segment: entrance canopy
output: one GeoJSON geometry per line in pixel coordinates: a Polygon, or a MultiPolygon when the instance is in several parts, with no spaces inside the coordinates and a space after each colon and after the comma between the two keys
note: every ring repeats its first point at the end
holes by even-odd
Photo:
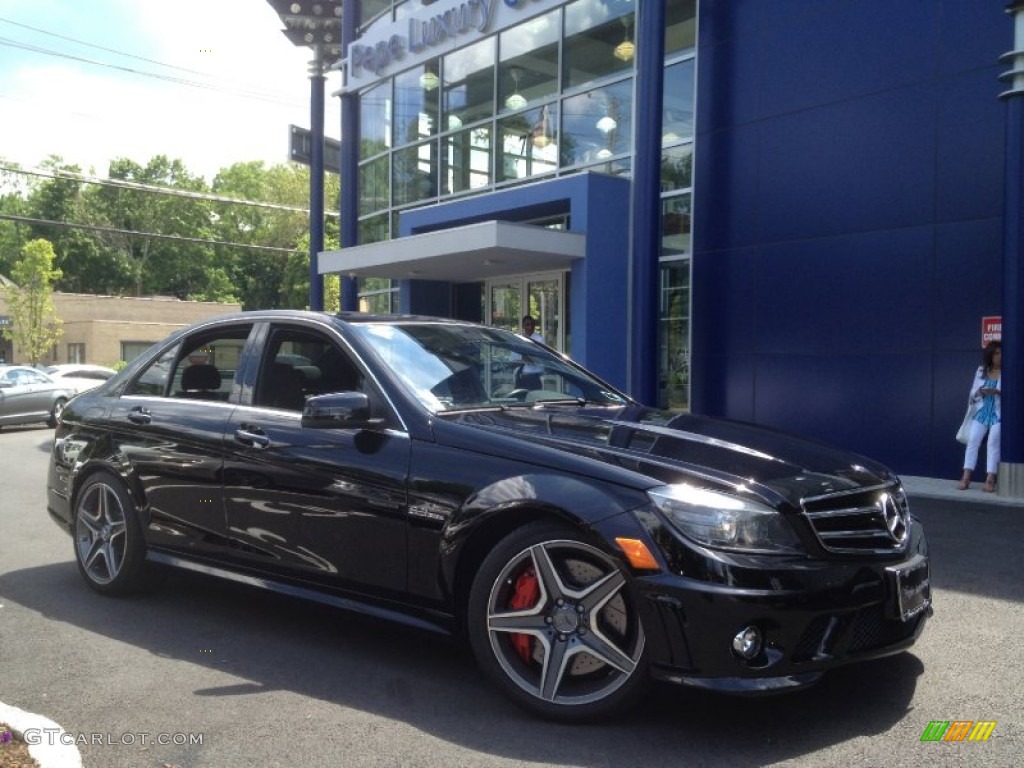
{"type": "Polygon", "coordinates": [[[318,270],[321,274],[338,273],[343,276],[446,281],[456,283],[480,281],[501,275],[570,269],[573,261],[585,258],[585,236],[581,234],[504,221],[488,221],[319,254],[318,270]]]}

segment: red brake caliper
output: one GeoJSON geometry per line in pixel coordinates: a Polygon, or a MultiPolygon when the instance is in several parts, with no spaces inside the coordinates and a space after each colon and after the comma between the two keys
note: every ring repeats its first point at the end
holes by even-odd
{"type": "MultiPolygon", "coordinates": [[[[536,604],[540,596],[539,583],[534,569],[531,565],[523,571],[516,579],[513,593],[509,603],[509,609],[520,610],[532,607],[536,604]]],[[[526,634],[513,634],[510,639],[517,652],[525,663],[529,663],[532,656],[532,649],[531,636],[526,634]]]]}

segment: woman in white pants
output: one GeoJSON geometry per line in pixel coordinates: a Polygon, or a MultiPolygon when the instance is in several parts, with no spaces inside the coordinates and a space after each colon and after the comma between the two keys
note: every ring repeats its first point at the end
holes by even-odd
{"type": "Polygon", "coordinates": [[[971,402],[979,404],[971,423],[969,437],[965,453],[963,474],[957,488],[964,491],[970,486],[971,476],[977,462],[981,443],[987,432],[989,440],[986,455],[987,478],[982,490],[990,493],[995,491],[1000,454],[1001,420],[1001,343],[993,340],[985,347],[982,366],[977,369],[970,392],[971,402]]]}

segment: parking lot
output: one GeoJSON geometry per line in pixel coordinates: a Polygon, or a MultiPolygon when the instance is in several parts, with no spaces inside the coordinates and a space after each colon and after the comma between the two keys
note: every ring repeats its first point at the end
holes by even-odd
{"type": "Polygon", "coordinates": [[[1022,743],[1020,638],[1024,633],[1024,563],[1019,553],[1024,535],[1024,506],[914,499],[912,509],[924,520],[932,547],[935,615],[911,653],[838,671],[811,690],[776,698],[738,699],[669,687],[657,688],[627,719],[606,724],[571,727],[544,723],[523,714],[481,679],[467,651],[443,638],[194,576],[173,576],[147,596],[123,600],[105,599],[87,589],[76,572],[69,539],[45,513],[45,471],[52,430],[33,426],[0,431],[0,702],[47,716],[74,735],[87,768],[334,765],[357,766],[722,766],[1018,766],[1022,743]],[[921,742],[930,721],[996,721],[986,742],[921,742]]]}

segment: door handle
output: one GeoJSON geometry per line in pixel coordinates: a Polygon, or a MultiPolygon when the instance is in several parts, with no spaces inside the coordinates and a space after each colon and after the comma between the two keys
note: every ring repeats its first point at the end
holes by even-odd
{"type": "Polygon", "coordinates": [[[265,448],[270,445],[270,440],[259,428],[248,425],[244,425],[235,430],[234,434],[236,441],[258,448],[265,448]]]}
{"type": "Polygon", "coordinates": [[[152,419],[152,416],[150,411],[141,407],[137,407],[130,410],[127,416],[127,419],[134,424],[145,425],[151,423],[152,419]]]}

